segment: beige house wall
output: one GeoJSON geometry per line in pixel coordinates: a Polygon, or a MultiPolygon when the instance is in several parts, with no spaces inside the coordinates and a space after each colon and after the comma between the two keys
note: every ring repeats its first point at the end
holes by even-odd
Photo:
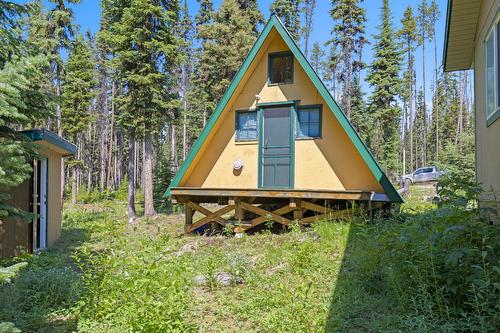
{"type": "Polygon", "coordinates": [[[235,188],[254,189],[258,187],[258,141],[248,142],[236,142],[235,133],[236,110],[255,110],[257,106],[256,94],[260,96],[260,103],[300,100],[299,105],[321,104],[323,108],[322,117],[322,138],[313,140],[295,140],[294,181],[295,189],[354,190],[361,190],[383,192],[382,188],[371,172],[346,134],[298,62],[294,60],[294,77],[293,84],[267,86],[268,58],[269,53],[289,50],[282,38],[273,30],[262,47],[213,129],[181,181],[180,186],[215,188],[235,188]],[[232,164],[235,159],[244,160],[244,166],[240,174],[233,172],[232,164]]]}
{"type": "Polygon", "coordinates": [[[475,106],[476,153],[476,158],[477,180],[487,192],[481,198],[482,204],[497,209],[497,214],[500,214],[500,119],[498,119],[491,125],[487,127],[486,106],[486,89],[485,62],[484,41],[497,14],[500,4],[500,0],[483,0],[481,6],[480,13],[476,32],[476,36],[474,52],[474,70],[475,106]]]}

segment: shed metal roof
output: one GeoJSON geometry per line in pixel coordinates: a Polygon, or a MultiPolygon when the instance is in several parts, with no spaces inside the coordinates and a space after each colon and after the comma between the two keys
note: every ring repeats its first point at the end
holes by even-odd
{"type": "Polygon", "coordinates": [[[41,128],[43,129],[33,129],[20,132],[29,137],[33,141],[45,141],[57,147],[62,150],[64,156],[75,155],[77,151],[77,147],[73,144],[55,133],[49,130],[41,128]]]}

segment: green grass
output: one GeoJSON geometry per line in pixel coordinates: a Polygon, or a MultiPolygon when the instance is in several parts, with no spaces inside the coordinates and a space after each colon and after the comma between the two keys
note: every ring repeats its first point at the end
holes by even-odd
{"type": "MultiPolygon", "coordinates": [[[[123,204],[116,201],[97,202],[77,206],[65,211],[62,237],[56,246],[36,256],[23,258],[29,263],[9,282],[0,283],[0,322],[10,322],[23,331],[60,332],[78,331],[87,332],[418,332],[496,331],[499,327],[494,315],[499,311],[498,227],[477,221],[473,212],[445,207],[438,209],[431,203],[420,200],[423,194],[416,190],[403,206],[401,213],[388,220],[378,219],[374,225],[367,224],[362,216],[346,221],[323,221],[306,230],[295,229],[279,235],[266,232],[241,238],[227,237],[183,236],[182,215],[161,215],[153,219],[142,218],[137,225],[128,226],[123,204]],[[239,281],[225,287],[217,283],[216,274],[220,272],[229,272],[239,281]],[[206,285],[196,285],[193,280],[200,275],[206,276],[206,285]]],[[[2,324],[0,330],[7,332],[12,331],[12,324],[2,324]]]]}

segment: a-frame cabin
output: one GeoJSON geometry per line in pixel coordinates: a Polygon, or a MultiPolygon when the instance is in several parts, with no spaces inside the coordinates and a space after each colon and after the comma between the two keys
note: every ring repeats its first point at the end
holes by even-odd
{"type": "Polygon", "coordinates": [[[342,214],[341,207],[350,207],[354,201],[365,207],[373,207],[402,202],[401,198],[301,51],[277,16],[273,14],[256,41],[187,157],[175,176],[165,194],[174,201],[186,204],[186,232],[191,232],[210,223],[223,225],[237,221],[241,230],[248,230],[270,220],[286,225],[297,219],[303,225],[324,217],[337,217],[342,214]],[[217,203],[224,206],[213,212],[204,207],[199,203],[217,203]],[[206,216],[193,223],[194,210],[206,216]],[[233,211],[235,218],[231,221],[223,217],[233,211]]]}

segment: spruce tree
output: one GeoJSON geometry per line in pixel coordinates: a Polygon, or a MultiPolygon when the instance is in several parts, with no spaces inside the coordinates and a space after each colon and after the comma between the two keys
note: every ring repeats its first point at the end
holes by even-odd
{"type": "Polygon", "coordinates": [[[316,0],[303,0],[302,5],[302,11],[304,15],[304,24],[301,30],[301,34],[304,38],[304,53],[307,59],[308,58],[309,48],[309,43],[310,37],[313,27],[313,16],[315,11],[316,5],[316,0]]]}
{"type": "MultiPolygon", "coordinates": [[[[165,114],[178,106],[171,105],[174,98],[171,93],[171,87],[176,83],[174,72],[180,61],[179,52],[179,41],[175,33],[179,18],[179,4],[177,0],[159,2],[148,0],[134,0],[124,8],[120,21],[116,22],[113,29],[115,35],[114,52],[116,56],[115,62],[120,70],[119,76],[122,83],[126,88],[120,99],[122,111],[119,119],[122,126],[128,129],[129,135],[129,183],[133,181],[130,177],[135,168],[133,161],[135,157],[135,141],[138,136],[143,138],[144,144],[143,170],[144,174],[144,214],[148,216],[155,215],[153,195],[153,167],[152,163],[153,135],[159,131],[158,125],[163,123],[165,114]]],[[[136,216],[133,200],[129,199],[129,218],[132,222],[136,216]]],[[[133,197],[135,189],[129,185],[129,197],[133,197]]]]}
{"type": "Polygon", "coordinates": [[[89,44],[80,33],[78,34],[73,42],[71,43],[66,67],[66,71],[63,82],[63,97],[62,112],[63,126],[64,130],[74,143],[79,144],[80,148],[77,155],[67,164],[72,170],[72,190],[71,199],[73,204],[76,204],[77,186],[77,179],[83,167],[83,162],[81,158],[82,150],[85,146],[84,141],[84,132],[92,120],[91,104],[95,94],[94,87],[96,83],[95,76],[95,65],[93,51],[89,44]]]}
{"type": "Polygon", "coordinates": [[[339,76],[342,86],[342,99],[341,103],[344,111],[349,119],[351,115],[351,96],[353,95],[352,86],[355,77],[363,67],[361,59],[362,48],[366,42],[364,35],[366,18],[365,9],[360,6],[361,0],[332,0],[332,7],[330,14],[335,23],[331,33],[332,38],[327,43],[339,50],[340,55],[339,64],[339,76]]]}
{"type": "Polygon", "coordinates": [[[211,0],[197,0],[199,3],[200,8],[198,13],[195,17],[195,22],[196,26],[204,25],[209,23],[212,22],[214,11],[213,5],[213,1],[211,0]]]}
{"type": "Polygon", "coordinates": [[[300,5],[303,0],[273,0],[270,7],[271,12],[275,12],[282,21],[285,26],[290,33],[294,40],[298,42],[300,41],[300,5]]]}
{"type": "MultiPolygon", "coordinates": [[[[403,156],[406,156],[406,134],[407,130],[406,128],[408,125],[410,160],[409,166],[411,170],[415,169],[413,151],[413,139],[414,97],[413,95],[415,78],[414,77],[415,53],[417,38],[417,26],[412,7],[408,6],[405,11],[402,19],[401,20],[402,27],[398,34],[403,46],[403,50],[406,54],[406,68],[403,75],[404,83],[402,87],[402,94],[404,101],[405,115],[403,115],[402,137],[403,145],[403,156]],[[409,113],[405,113],[407,109],[409,113]]],[[[403,174],[406,174],[406,158],[403,158],[403,174]]]]}
{"type": "Polygon", "coordinates": [[[224,0],[221,6],[213,15],[212,23],[198,26],[197,38],[202,44],[198,51],[193,78],[193,89],[190,93],[190,104],[195,114],[202,119],[200,128],[205,125],[207,120],[238,70],[257,37],[252,21],[254,16],[247,11],[241,9],[240,4],[237,0],[224,0]]]}
{"type": "Polygon", "coordinates": [[[36,148],[34,144],[28,141],[26,137],[18,132],[32,124],[36,124],[40,118],[46,117],[49,113],[49,108],[51,100],[43,84],[43,71],[48,70],[48,59],[42,55],[35,55],[28,46],[20,33],[22,26],[21,21],[29,11],[29,7],[0,0],[0,40],[8,44],[3,44],[0,53],[0,187],[0,220],[9,217],[29,217],[30,215],[17,209],[9,203],[10,197],[8,193],[10,189],[19,185],[24,181],[29,178],[32,170],[30,162],[36,154],[36,148]]]}
{"type": "Polygon", "coordinates": [[[423,130],[423,137],[421,153],[422,154],[421,159],[423,165],[427,164],[427,133],[428,129],[427,122],[426,90],[426,81],[425,70],[426,66],[425,57],[425,48],[426,42],[431,38],[430,12],[429,7],[426,0],[421,0],[421,2],[418,6],[418,10],[417,21],[419,37],[419,42],[422,47],[422,62],[423,102],[424,115],[423,119],[424,123],[422,130],[423,130]]]}
{"type": "Polygon", "coordinates": [[[323,50],[318,42],[315,42],[312,47],[311,54],[309,60],[313,68],[320,77],[322,76],[325,53],[325,51],[323,50]]]}
{"type": "Polygon", "coordinates": [[[364,93],[361,86],[359,77],[355,77],[353,84],[352,107],[351,122],[359,135],[365,143],[369,146],[371,145],[372,129],[372,124],[373,120],[368,108],[364,99],[364,93]]]}
{"type": "Polygon", "coordinates": [[[389,7],[388,0],[384,0],[381,10],[381,22],[378,27],[379,32],[375,37],[374,52],[374,57],[369,69],[367,80],[373,90],[370,100],[370,111],[374,119],[374,126],[373,143],[371,147],[374,152],[377,159],[391,176],[395,176],[399,166],[398,161],[399,142],[398,129],[400,118],[400,109],[397,105],[397,98],[400,94],[401,82],[399,75],[401,64],[401,58],[397,43],[394,39],[395,33],[392,20],[392,16],[389,7]]]}

